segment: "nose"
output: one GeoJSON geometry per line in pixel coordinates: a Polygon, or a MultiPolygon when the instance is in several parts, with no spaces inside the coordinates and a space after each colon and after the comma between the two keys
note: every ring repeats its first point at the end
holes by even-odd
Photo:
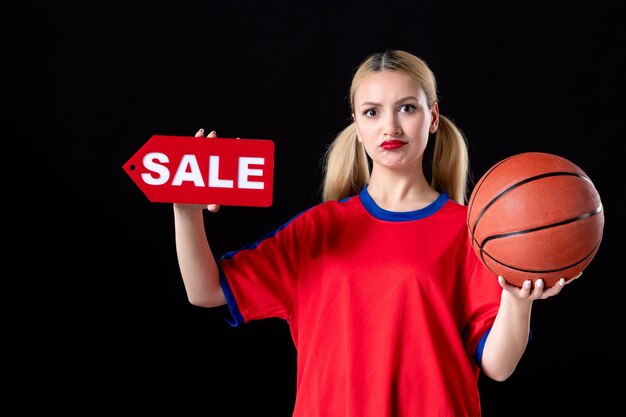
{"type": "Polygon", "coordinates": [[[384,128],[383,133],[385,136],[389,136],[393,137],[397,136],[401,134],[401,128],[397,116],[396,112],[389,112],[386,116],[384,122],[384,128]]]}

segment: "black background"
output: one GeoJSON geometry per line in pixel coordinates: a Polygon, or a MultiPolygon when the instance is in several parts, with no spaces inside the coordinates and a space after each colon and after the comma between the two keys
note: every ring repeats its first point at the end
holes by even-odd
{"type": "Polygon", "coordinates": [[[276,146],[274,201],[270,208],[224,207],[218,215],[207,215],[207,230],[216,253],[251,242],[319,200],[320,158],[331,138],[346,125],[349,115],[347,95],[353,70],[367,54],[391,48],[408,50],[426,59],[438,78],[442,114],[452,118],[468,136],[472,171],[476,179],[498,160],[523,151],[555,152],[580,166],[594,182],[604,203],[606,224],[601,249],[581,278],[556,297],[534,304],[533,340],[513,377],[502,384],[480,379],[484,416],[563,415],[591,411],[598,416],[622,405],[625,364],[622,341],[624,330],[623,215],[624,105],[625,38],[620,3],[600,0],[576,6],[571,3],[500,2],[489,6],[475,2],[211,2],[19,2],[2,11],[2,81],[4,288],[5,307],[3,393],[14,415],[77,416],[188,416],[245,415],[290,416],[295,390],[295,351],[285,322],[264,320],[233,330],[217,311],[193,307],[187,302],[175,255],[171,205],[149,202],[121,167],[154,134],[192,136],[200,126],[223,137],[273,139],[276,146]]]}

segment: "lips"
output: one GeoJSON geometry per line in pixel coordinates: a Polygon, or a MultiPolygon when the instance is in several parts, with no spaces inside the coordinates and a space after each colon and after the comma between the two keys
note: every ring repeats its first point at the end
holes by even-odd
{"type": "Polygon", "coordinates": [[[380,146],[382,149],[387,150],[392,150],[400,148],[405,145],[407,143],[400,140],[387,140],[383,142],[382,142],[380,146]]]}

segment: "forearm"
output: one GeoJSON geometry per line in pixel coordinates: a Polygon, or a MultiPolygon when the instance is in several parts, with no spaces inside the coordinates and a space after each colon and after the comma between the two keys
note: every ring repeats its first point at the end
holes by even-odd
{"type": "Polygon", "coordinates": [[[512,374],[525,351],[529,337],[532,300],[517,298],[508,292],[503,290],[500,308],[485,344],[481,363],[483,372],[489,377],[495,380],[502,381],[506,379],[512,374]]]}
{"type": "Polygon", "coordinates": [[[189,301],[194,305],[206,307],[212,307],[225,304],[225,299],[219,281],[219,274],[216,262],[209,245],[204,227],[203,213],[201,209],[174,206],[175,237],[177,256],[181,273],[189,301]]]}

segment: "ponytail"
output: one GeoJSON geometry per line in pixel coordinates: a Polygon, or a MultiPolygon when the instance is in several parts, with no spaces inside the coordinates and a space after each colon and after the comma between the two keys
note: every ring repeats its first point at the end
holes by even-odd
{"type": "Polygon", "coordinates": [[[435,145],[432,160],[432,178],[431,185],[437,192],[446,192],[451,199],[461,204],[466,204],[467,198],[467,188],[469,176],[469,161],[466,138],[460,130],[456,127],[452,121],[444,116],[439,115],[440,121],[436,136],[435,145]]]}
{"type": "Polygon", "coordinates": [[[322,192],[322,201],[335,200],[339,200],[359,193],[369,180],[370,176],[368,161],[366,153],[363,147],[357,139],[356,128],[353,122],[337,135],[337,136],[327,149],[324,159],[324,176],[322,192]]]}

